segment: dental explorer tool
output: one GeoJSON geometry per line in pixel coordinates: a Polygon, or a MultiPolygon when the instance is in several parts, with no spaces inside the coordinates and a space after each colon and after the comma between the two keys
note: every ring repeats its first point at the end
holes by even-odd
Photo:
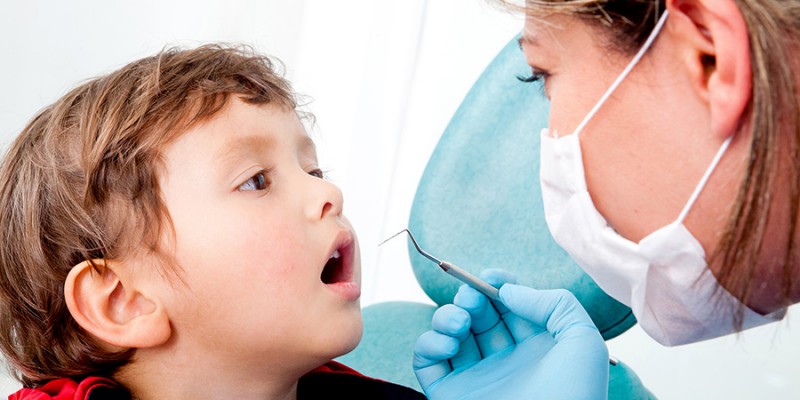
{"type": "Polygon", "coordinates": [[[407,233],[417,251],[423,256],[437,264],[444,272],[467,284],[493,300],[499,300],[499,293],[498,289],[490,285],[486,282],[454,264],[438,259],[427,252],[421,249],[410,230],[404,229],[381,242],[379,246],[399,235],[404,232],[407,233]]]}
{"type": "MultiPolygon", "coordinates": [[[[420,248],[410,230],[404,229],[381,242],[378,246],[383,244],[404,232],[408,234],[414,246],[419,253],[428,259],[438,264],[443,271],[467,284],[477,290],[491,299],[500,301],[498,289],[490,285],[486,282],[457,266],[451,263],[444,261],[438,259],[420,248]]],[[[609,365],[615,366],[619,363],[616,358],[609,356],[609,365]]]]}

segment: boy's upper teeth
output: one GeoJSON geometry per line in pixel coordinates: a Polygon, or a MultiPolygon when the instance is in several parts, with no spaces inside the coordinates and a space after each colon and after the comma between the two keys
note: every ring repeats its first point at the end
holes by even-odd
{"type": "Polygon", "coordinates": [[[336,250],[335,250],[333,254],[332,254],[330,258],[339,258],[340,256],[338,249],[336,250]]]}

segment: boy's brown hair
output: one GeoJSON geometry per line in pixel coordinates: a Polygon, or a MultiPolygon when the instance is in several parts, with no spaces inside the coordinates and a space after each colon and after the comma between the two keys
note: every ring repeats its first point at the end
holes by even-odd
{"type": "Polygon", "coordinates": [[[73,90],[39,113],[12,144],[0,168],[0,335],[0,347],[17,377],[27,386],[34,386],[55,378],[66,377],[78,378],[89,375],[110,376],[131,360],[134,350],[115,352],[107,350],[73,320],[64,300],[64,281],[73,265],[92,259],[121,259],[133,252],[147,252],[161,256],[168,255],[159,247],[161,232],[170,222],[159,188],[160,148],[193,125],[215,115],[233,94],[252,104],[274,103],[292,110],[297,105],[289,83],[276,72],[271,60],[246,48],[207,45],[191,50],[168,49],[154,56],[134,62],[107,76],[91,80],[73,90]]]}

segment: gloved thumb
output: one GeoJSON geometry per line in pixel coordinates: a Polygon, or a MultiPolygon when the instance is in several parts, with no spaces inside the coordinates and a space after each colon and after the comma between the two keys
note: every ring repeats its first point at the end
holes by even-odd
{"type": "Polygon", "coordinates": [[[538,290],[523,286],[512,284],[504,284],[500,290],[500,297],[502,301],[510,311],[534,324],[545,328],[552,334],[556,341],[566,340],[573,335],[585,335],[589,331],[600,335],[588,314],[572,293],[564,289],[546,290],[538,290]]]}

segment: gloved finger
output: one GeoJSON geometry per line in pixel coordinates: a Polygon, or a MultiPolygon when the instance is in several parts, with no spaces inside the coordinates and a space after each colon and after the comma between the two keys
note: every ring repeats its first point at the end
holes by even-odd
{"type": "MultiPolygon", "coordinates": [[[[512,312],[528,319],[532,322],[546,327],[555,343],[552,350],[548,354],[554,359],[564,359],[568,357],[576,365],[581,365],[583,369],[576,369],[572,372],[586,387],[599,388],[608,387],[608,350],[602,337],[587,313],[572,293],[566,290],[536,290],[526,287],[514,285],[506,285],[500,291],[500,297],[512,312]],[[584,371],[595,371],[587,376],[584,371]]],[[[550,335],[539,335],[529,343],[538,342],[550,335]]]]}
{"type": "Polygon", "coordinates": [[[482,355],[474,336],[470,332],[460,343],[459,351],[449,360],[451,368],[455,371],[466,369],[471,367],[482,360],[482,355]]]}
{"type": "Polygon", "coordinates": [[[556,343],[574,337],[586,338],[586,335],[595,336],[602,341],[602,337],[586,311],[571,292],[563,289],[549,290],[537,290],[519,285],[507,284],[500,289],[500,297],[504,303],[512,312],[534,324],[545,327],[554,336],[556,343]]]}
{"type": "MultiPolygon", "coordinates": [[[[479,277],[495,288],[499,288],[506,283],[516,283],[517,280],[516,275],[506,270],[493,268],[483,270],[479,273],[479,277]]],[[[503,304],[501,301],[491,300],[492,304],[501,316],[509,311],[503,304]]]]}
{"type": "Polygon", "coordinates": [[[453,370],[470,367],[481,360],[481,355],[474,338],[471,334],[470,328],[471,324],[471,318],[469,313],[465,310],[453,304],[448,304],[437,309],[432,318],[432,325],[434,330],[438,332],[458,339],[459,343],[459,347],[458,352],[449,359],[450,364],[453,370]]]}
{"type": "Polygon", "coordinates": [[[469,335],[471,322],[470,314],[465,310],[453,304],[447,304],[436,310],[432,318],[432,326],[435,331],[449,336],[456,337],[460,342],[469,335]]]}
{"type": "Polygon", "coordinates": [[[443,378],[453,371],[448,360],[458,352],[459,346],[459,340],[453,337],[433,331],[426,331],[417,340],[414,350],[414,356],[412,364],[415,374],[423,390],[427,393],[431,385],[443,378]]]}
{"type": "Polygon", "coordinates": [[[454,300],[454,304],[468,311],[472,320],[472,325],[471,330],[473,334],[480,353],[485,358],[514,345],[514,341],[505,324],[500,317],[497,311],[492,305],[488,298],[476,290],[468,286],[464,285],[459,288],[454,300]]]}
{"type": "MultiPolygon", "coordinates": [[[[545,331],[545,326],[537,326],[524,318],[520,318],[517,314],[509,312],[509,309],[500,301],[492,301],[492,303],[497,310],[516,343],[520,343],[528,338],[539,334],[545,331]]],[[[486,269],[479,274],[481,278],[494,287],[500,288],[505,284],[516,284],[517,280],[516,275],[508,271],[501,269],[486,269]]]]}

